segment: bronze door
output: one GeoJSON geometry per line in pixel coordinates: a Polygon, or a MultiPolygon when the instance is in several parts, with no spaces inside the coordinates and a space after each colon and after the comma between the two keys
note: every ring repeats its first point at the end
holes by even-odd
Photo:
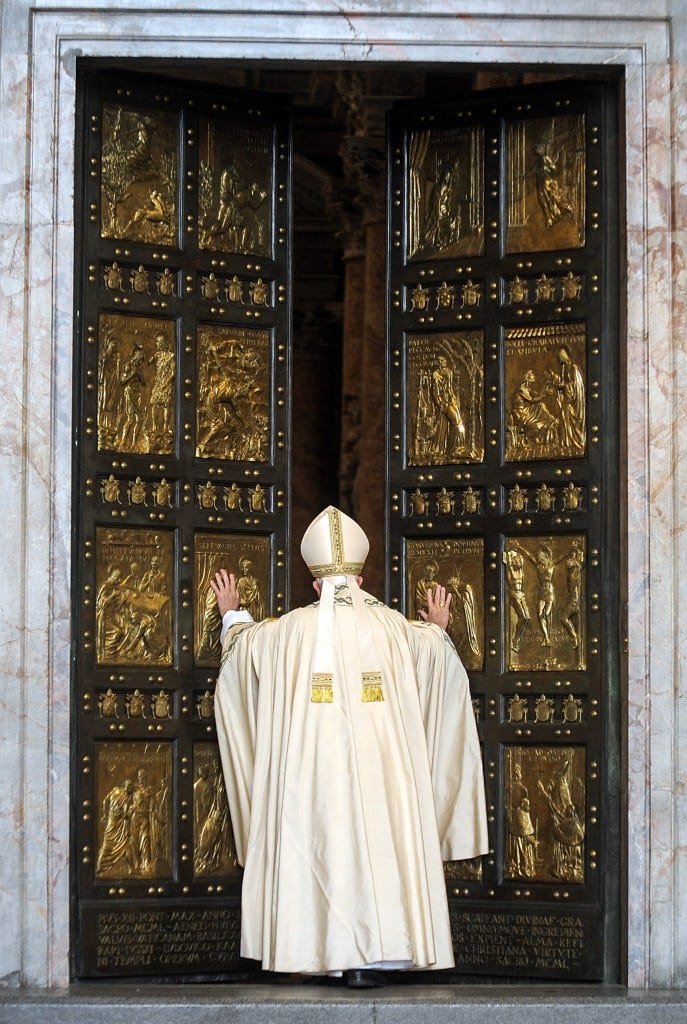
{"type": "Polygon", "coordinates": [[[388,439],[388,551],[391,603],[414,618],[437,580],[452,591],[451,635],[468,671],[484,753],[491,852],[474,862],[446,864],[457,972],[475,974],[619,981],[619,876],[618,711],[619,707],[618,230],[617,126],[614,91],[609,85],[562,83],[504,93],[476,93],[463,103],[397,105],[391,117],[389,142],[388,439]]]}
{"type": "Polygon", "coordinates": [[[242,578],[245,604],[256,619],[281,613],[287,605],[290,312],[291,131],[289,109],[263,97],[116,73],[81,73],[77,166],[77,256],[75,361],[74,556],[73,732],[75,832],[73,966],[74,976],[208,974],[238,972],[240,883],[215,739],[213,693],[219,658],[219,618],[207,579],[222,565],[242,578]]]}

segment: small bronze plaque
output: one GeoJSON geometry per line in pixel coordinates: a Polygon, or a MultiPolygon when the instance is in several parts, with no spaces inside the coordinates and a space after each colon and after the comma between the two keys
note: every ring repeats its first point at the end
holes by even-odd
{"type": "Polygon", "coordinates": [[[96,534],[96,662],[102,665],[173,665],[172,611],[173,607],[173,537],[171,531],[98,527],[96,534]]]}
{"type": "Polygon", "coordinates": [[[482,538],[456,538],[452,539],[420,540],[408,539],[406,543],[406,605],[408,618],[419,618],[419,610],[427,608],[427,591],[442,583],[452,595],[448,631],[467,670],[479,671],[483,668],[484,654],[484,543],[482,538]]]}
{"type": "Polygon", "coordinates": [[[196,457],[235,461],[267,462],[270,454],[270,367],[271,355],[270,332],[265,330],[202,324],[197,329],[197,424],[196,457]]]}
{"type": "Polygon", "coordinates": [[[215,596],[209,585],[209,581],[219,569],[223,568],[235,574],[238,582],[242,608],[250,612],[254,620],[258,621],[265,617],[269,609],[269,591],[271,542],[269,537],[226,534],[199,534],[195,536],[194,610],[194,646],[196,663],[202,666],[215,667],[219,665],[220,653],[220,630],[221,624],[215,596]]]}
{"type": "Polygon", "coordinates": [[[585,572],[586,551],[584,534],[507,538],[502,558],[504,569],[507,610],[504,625],[507,670],[514,671],[584,669],[586,665],[585,572]]]}
{"type": "Polygon", "coordinates": [[[408,259],[439,259],[481,254],[484,244],[483,184],[484,148],[484,134],[481,126],[469,129],[447,129],[415,132],[411,135],[408,146],[408,259]]]}
{"type": "Polygon", "coordinates": [[[406,441],[408,466],[482,462],[484,456],[483,378],[484,374],[483,339],[481,331],[462,331],[449,334],[411,335],[408,339],[407,372],[407,406],[406,441]]]}
{"type": "Polygon", "coordinates": [[[151,109],[133,109],[119,105],[104,104],[102,118],[101,233],[103,238],[123,239],[151,244],[175,245],[177,240],[177,214],[176,203],[179,143],[177,114],[151,109]]]}
{"type": "Polygon", "coordinates": [[[506,329],[506,400],[505,404],[506,428],[505,457],[507,461],[528,461],[583,457],[586,449],[586,340],[584,324],[552,325],[506,329]]]}
{"type": "Polygon", "coordinates": [[[96,827],[97,860],[95,874],[97,879],[118,879],[135,878],[168,879],[172,877],[172,743],[139,742],[97,742],[95,746],[95,802],[98,813],[96,827]]]}
{"type": "Polygon", "coordinates": [[[506,252],[541,251],[582,247],[585,243],[585,194],[586,152],[584,116],[579,115],[532,119],[514,122],[508,127],[507,148],[507,176],[508,220],[506,238],[506,252]]]}

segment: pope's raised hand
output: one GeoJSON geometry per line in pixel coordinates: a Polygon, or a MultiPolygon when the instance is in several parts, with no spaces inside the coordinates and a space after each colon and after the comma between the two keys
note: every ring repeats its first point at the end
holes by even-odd
{"type": "Polygon", "coordinates": [[[235,575],[233,573],[229,573],[224,569],[220,569],[209,582],[217,600],[220,617],[224,616],[225,612],[231,610],[235,611],[239,610],[240,604],[240,597],[235,575]]]}
{"type": "Polygon", "coordinates": [[[437,585],[435,589],[427,591],[427,611],[420,610],[419,614],[423,620],[439,625],[442,629],[446,630],[448,625],[450,608],[452,597],[451,593],[447,591],[445,587],[441,585],[437,585]]]}

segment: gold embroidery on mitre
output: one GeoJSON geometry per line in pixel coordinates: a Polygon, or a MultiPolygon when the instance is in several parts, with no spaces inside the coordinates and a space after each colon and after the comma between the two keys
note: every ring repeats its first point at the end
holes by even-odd
{"type": "Polygon", "coordinates": [[[312,674],[311,691],[311,702],[316,703],[333,703],[333,677],[332,673],[325,673],[315,672],[312,674]]]}
{"type": "Polygon", "coordinates": [[[367,671],[362,673],[363,686],[362,687],[362,702],[380,702],[384,700],[382,685],[382,675],[381,671],[367,671]]]}
{"type": "Polygon", "coordinates": [[[335,565],[343,563],[344,557],[343,532],[341,514],[338,509],[331,509],[328,514],[332,560],[335,565]]]}
{"type": "Polygon", "coordinates": [[[335,575],[351,575],[358,576],[362,573],[363,562],[340,562],[338,563],[326,563],[318,565],[308,565],[309,572],[316,578],[335,575]]]}

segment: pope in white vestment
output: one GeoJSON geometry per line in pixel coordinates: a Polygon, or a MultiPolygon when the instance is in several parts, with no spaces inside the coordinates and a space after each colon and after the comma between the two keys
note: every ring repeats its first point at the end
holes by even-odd
{"type": "MultiPolygon", "coordinates": [[[[364,967],[440,969],[454,966],[442,861],[476,857],[488,850],[482,762],[466,673],[446,631],[432,622],[410,622],[359,588],[357,579],[369,547],[365,533],[348,517],[330,506],[306,530],[301,549],[321,596],[319,602],[276,619],[253,623],[247,613],[230,610],[224,615],[222,664],[215,696],[217,731],[239,863],[243,865],[241,953],[271,971],[311,973],[344,971],[364,967]]],[[[236,591],[235,579],[222,572],[212,584],[223,613],[227,590],[236,591]]],[[[437,615],[447,613],[450,595],[438,587],[437,615]]]]}

